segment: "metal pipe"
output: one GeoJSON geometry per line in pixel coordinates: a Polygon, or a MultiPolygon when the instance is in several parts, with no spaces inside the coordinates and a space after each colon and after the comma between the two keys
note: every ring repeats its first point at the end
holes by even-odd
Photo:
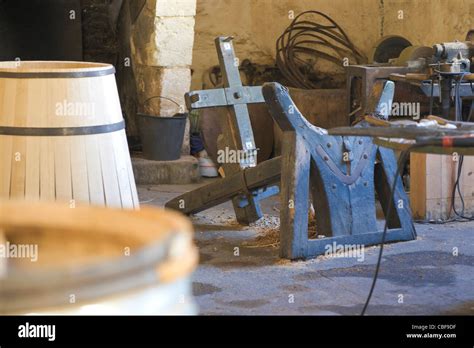
{"type": "Polygon", "coordinates": [[[449,116],[450,116],[451,100],[451,94],[452,78],[448,77],[444,77],[440,79],[441,92],[442,116],[446,119],[450,119],[449,116]]]}

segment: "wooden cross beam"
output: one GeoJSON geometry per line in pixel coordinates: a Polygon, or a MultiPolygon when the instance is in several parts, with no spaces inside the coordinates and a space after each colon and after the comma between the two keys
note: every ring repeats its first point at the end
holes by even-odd
{"type": "Polygon", "coordinates": [[[263,162],[257,166],[238,172],[212,183],[199,188],[189,193],[180,196],[166,203],[166,208],[174,209],[188,215],[198,213],[225,202],[246,193],[246,191],[255,191],[260,192],[260,199],[273,195],[278,194],[278,192],[273,185],[278,185],[280,181],[281,157],[277,157],[263,162]]]}
{"type": "MultiPolygon", "coordinates": [[[[224,87],[220,89],[195,91],[188,93],[185,97],[187,106],[190,110],[213,107],[224,107],[228,110],[226,117],[221,120],[221,128],[223,132],[218,139],[218,150],[226,153],[230,150],[243,152],[244,156],[239,156],[240,160],[235,163],[221,163],[227,178],[257,165],[257,151],[247,105],[253,103],[264,103],[261,87],[246,87],[242,85],[239,69],[239,62],[235,55],[232,37],[218,37],[215,41],[223,78],[224,87]]],[[[260,188],[252,191],[248,191],[232,197],[234,208],[238,222],[242,224],[248,224],[256,221],[261,218],[262,214],[259,203],[260,200],[274,194],[278,194],[278,188],[260,188]]],[[[204,209],[195,206],[197,201],[206,199],[199,197],[205,189],[194,191],[179,197],[179,201],[190,204],[183,212],[196,212],[204,209]]],[[[214,185],[218,188],[218,192],[224,193],[225,197],[229,194],[224,186],[214,185]]],[[[174,207],[174,203],[170,202],[167,206],[174,207]]]]}

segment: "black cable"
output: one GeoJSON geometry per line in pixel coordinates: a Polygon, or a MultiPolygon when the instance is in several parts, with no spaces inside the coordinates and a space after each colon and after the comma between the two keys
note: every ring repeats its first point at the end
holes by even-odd
{"type": "Polygon", "coordinates": [[[463,164],[464,156],[460,156],[458,163],[457,174],[455,183],[453,187],[451,201],[452,210],[457,218],[453,219],[456,221],[474,221],[474,217],[469,217],[464,215],[465,213],[465,203],[464,199],[460,185],[460,181],[463,164]],[[455,204],[455,200],[456,192],[458,193],[461,203],[461,212],[458,212],[455,204]]]}
{"type": "Polygon", "coordinates": [[[382,239],[380,243],[380,249],[376,267],[371,287],[368,296],[360,316],[364,316],[367,309],[371,299],[377,281],[381,263],[386,236],[388,229],[388,221],[393,209],[393,202],[395,197],[395,193],[397,182],[400,177],[401,172],[405,166],[409,156],[410,152],[417,148],[424,147],[425,145],[414,144],[406,150],[401,153],[397,166],[394,178],[393,183],[390,189],[390,197],[387,208],[387,212],[386,212],[384,229],[382,235],[382,239]]]}
{"type": "Polygon", "coordinates": [[[461,73],[460,78],[456,81],[455,88],[455,97],[454,95],[455,103],[455,115],[456,121],[462,121],[462,100],[460,92],[462,81],[467,73],[461,73]]]}
{"type": "Polygon", "coordinates": [[[474,114],[474,99],[473,101],[472,99],[471,104],[469,115],[467,119],[467,122],[471,122],[471,120],[474,114]]]}
{"type": "MultiPolygon", "coordinates": [[[[460,185],[460,180],[463,166],[464,156],[460,155],[458,161],[456,181],[453,187],[451,201],[451,208],[454,213],[456,217],[468,221],[473,221],[474,217],[469,217],[465,216],[465,204],[464,197],[460,185]],[[462,211],[458,212],[455,205],[456,203],[456,192],[457,192],[461,202],[461,210],[462,211]]],[[[457,121],[463,121],[462,112],[462,100],[460,90],[462,81],[467,73],[463,73],[458,80],[455,85],[455,94],[454,98],[455,104],[455,117],[457,121]]],[[[455,218],[456,222],[461,220],[455,218]]],[[[471,115],[469,115],[470,120],[471,115]]]]}

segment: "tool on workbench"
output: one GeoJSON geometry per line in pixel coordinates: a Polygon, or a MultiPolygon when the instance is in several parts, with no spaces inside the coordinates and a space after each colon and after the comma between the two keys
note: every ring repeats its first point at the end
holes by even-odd
{"type": "Polygon", "coordinates": [[[364,119],[370,127],[359,128],[351,127],[339,127],[328,130],[328,133],[332,135],[345,136],[364,136],[373,137],[375,144],[397,150],[404,151],[416,144],[421,145],[412,151],[416,152],[442,154],[451,154],[455,152],[461,155],[474,155],[474,150],[469,148],[474,140],[474,123],[457,121],[449,121],[437,116],[429,116],[425,119],[418,122],[413,121],[401,123],[375,120],[369,116],[364,119]]]}
{"type": "MultiPolygon", "coordinates": [[[[396,82],[406,82],[398,87],[398,102],[411,102],[424,103],[426,97],[430,97],[430,109],[429,114],[433,114],[433,98],[440,98],[441,115],[445,118],[455,119],[454,114],[450,113],[452,101],[456,92],[458,93],[460,98],[474,97],[474,90],[472,86],[474,75],[470,73],[472,69],[471,61],[474,57],[474,43],[472,34],[467,34],[465,41],[458,41],[439,43],[431,47],[427,46],[408,46],[403,49],[398,58],[392,58],[381,64],[359,65],[351,65],[346,68],[347,78],[347,103],[348,111],[354,121],[364,115],[371,109],[371,102],[373,98],[373,91],[377,84],[389,79],[396,82]]],[[[474,101],[471,108],[471,115],[474,115],[474,101]]],[[[379,45],[386,45],[385,39],[379,45]]]]}

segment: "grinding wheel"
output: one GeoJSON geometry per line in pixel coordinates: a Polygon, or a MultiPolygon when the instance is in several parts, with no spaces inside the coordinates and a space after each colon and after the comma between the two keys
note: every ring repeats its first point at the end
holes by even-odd
{"type": "Polygon", "coordinates": [[[401,52],[401,53],[397,60],[397,65],[402,65],[400,66],[406,65],[408,61],[412,61],[416,60],[420,58],[427,58],[433,56],[433,49],[432,47],[422,46],[411,46],[406,48],[401,52]]]}
{"type": "Polygon", "coordinates": [[[395,35],[388,35],[390,36],[385,36],[379,39],[374,46],[369,57],[370,57],[371,63],[388,63],[390,59],[398,58],[404,49],[413,45],[407,39],[401,36],[395,35]]]}
{"type": "Polygon", "coordinates": [[[469,41],[474,41],[474,29],[471,29],[471,31],[470,29],[466,35],[466,39],[464,40],[469,41]]]}

